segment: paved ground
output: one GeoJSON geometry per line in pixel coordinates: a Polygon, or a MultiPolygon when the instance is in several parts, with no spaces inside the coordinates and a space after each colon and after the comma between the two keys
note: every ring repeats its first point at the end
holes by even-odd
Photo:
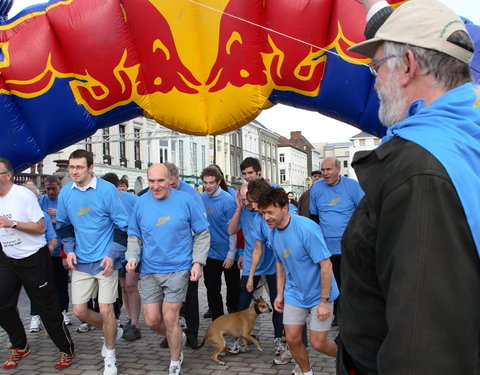
{"type": "MultiPolygon", "coordinates": [[[[62,371],[53,368],[58,351],[43,330],[38,333],[27,333],[32,352],[30,356],[22,360],[18,368],[13,370],[7,371],[0,369],[0,374],[13,374],[26,375],[49,374],[93,375],[103,373],[103,359],[100,354],[102,343],[101,332],[97,330],[81,334],[74,332],[80,323],[72,314],[73,326],[69,326],[76,346],[77,357],[71,367],[62,371]]],[[[227,362],[225,366],[216,365],[209,358],[212,349],[206,343],[202,348],[195,350],[188,348],[184,348],[185,359],[182,368],[184,375],[250,375],[254,374],[289,375],[293,365],[273,365],[273,331],[271,321],[271,314],[260,316],[261,327],[260,334],[260,342],[264,350],[260,352],[254,347],[250,345],[250,352],[234,355],[226,355],[223,360],[227,362]]],[[[121,339],[117,346],[117,362],[119,374],[150,375],[168,374],[169,356],[168,349],[160,349],[159,344],[161,339],[158,335],[154,334],[141,321],[142,338],[132,343],[121,339]]],[[[335,373],[335,361],[310,349],[311,359],[315,375],[331,375],[335,373]]],[[[22,292],[19,304],[20,311],[26,328],[29,328],[29,301],[26,295],[22,292]]],[[[8,355],[7,343],[8,339],[5,332],[0,327],[0,358],[3,363],[8,355]]],[[[201,316],[207,309],[206,297],[202,279],[199,290],[200,308],[201,316]]],[[[199,337],[202,338],[210,320],[201,318],[199,337]]],[[[123,310],[121,320],[126,321],[126,312],[123,310]]],[[[335,331],[330,335],[336,335],[335,331]]]]}

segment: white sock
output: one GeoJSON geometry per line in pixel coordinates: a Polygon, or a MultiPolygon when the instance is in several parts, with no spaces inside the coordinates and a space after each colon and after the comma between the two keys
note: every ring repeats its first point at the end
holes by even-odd
{"type": "Polygon", "coordinates": [[[309,372],[303,372],[303,375],[314,375],[313,371],[311,370],[307,371],[309,372]]]}
{"type": "Polygon", "coordinates": [[[116,352],[115,348],[113,349],[108,349],[107,347],[106,352],[106,353],[105,357],[109,357],[114,358],[116,357],[116,352]]]}
{"type": "Polygon", "coordinates": [[[170,367],[175,366],[181,367],[180,366],[180,361],[175,361],[171,360],[170,365],[170,367]]]}

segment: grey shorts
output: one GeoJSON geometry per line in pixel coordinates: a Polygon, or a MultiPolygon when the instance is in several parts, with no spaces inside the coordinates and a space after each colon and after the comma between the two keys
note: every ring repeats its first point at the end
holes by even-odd
{"type": "Polygon", "coordinates": [[[173,303],[181,303],[185,301],[190,273],[189,269],[171,273],[162,273],[141,275],[140,283],[140,292],[143,305],[144,304],[151,304],[163,301],[173,303]]]}
{"type": "Polygon", "coordinates": [[[283,318],[283,325],[305,325],[308,316],[311,315],[310,326],[311,331],[325,332],[329,331],[334,318],[333,311],[333,302],[328,305],[330,305],[330,316],[325,320],[320,320],[317,315],[318,304],[311,308],[305,308],[287,304],[284,305],[283,318]]]}

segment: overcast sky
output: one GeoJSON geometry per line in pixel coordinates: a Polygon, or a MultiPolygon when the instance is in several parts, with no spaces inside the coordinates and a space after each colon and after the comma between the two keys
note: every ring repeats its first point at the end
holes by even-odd
{"type": "MultiPolygon", "coordinates": [[[[348,141],[348,138],[360,132],[360,130],[348,125],[321,115],[317,113],[298,109],[282,105],[277,105],[264,111],[258,116],[257,120],[271,130],[289,138],[290,131],[302,131],[302,133],[311,143],[322,142],[341,142],[348,141]]],[[[460,15],[468,18],[476,24],[480,25],[480,0],[438,0],[449,6],[460,15]]],[[[43,3],[46,1],[36,0],[15,0],[9,15],[11,17],[32,4],[43,3]]]]}

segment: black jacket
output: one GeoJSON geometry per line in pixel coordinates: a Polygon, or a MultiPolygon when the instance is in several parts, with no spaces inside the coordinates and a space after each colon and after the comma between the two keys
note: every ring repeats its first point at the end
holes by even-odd
{"type": "MultiPolygon", "coordinates": [[[[480,260],[456,190],[442,165],[427,151],[414,143],[395,137],[374,151],[356,153],[353,164],[365,196],[352,216],[342,238],[342,280],[340,322],[340,334],[345,351],[363,375],[379,374],[384,375],[480,375],[480,260]]],[[[340,358],[339,369],[346,362],[340,358]]]]}

